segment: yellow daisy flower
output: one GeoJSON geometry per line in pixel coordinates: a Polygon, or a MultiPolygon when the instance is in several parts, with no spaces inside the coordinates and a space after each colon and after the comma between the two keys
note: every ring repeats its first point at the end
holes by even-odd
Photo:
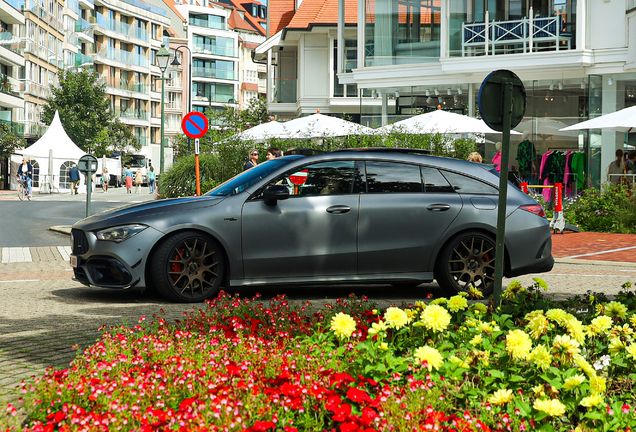
{"type": "Polygon", "coordinates": [[[605,305],[605,310],[604,312],[606,316],[611,317],[616,316],[620,318],[626,318],[627,308],[623,303],[612,301],[605,305]]]}
{"type": "Polygon", "coordinates": [[[434,300],[430,302],[430,304],[439,305],[445,305],[448,301],[449,300],[444,297],[440,297],[440,298],[434,300]]]}
{"type": "Polygon", "coordinates": [[[439,370],[440,366],[442,365],[443,359],[441,355],[437,349],[428,346],[424,346],[416,349],[414,353],[415,358],[421,363],[427,362],[426,363],[430,372],[433,368],[439,370]]]}
{"type": "Polygon", "coordinates": [[[582,399],[580,403],[581,406],[587,407],[589,408],[597,406],[603,402],[603,398],[602,395],[598,394],[595,393],[582,399]]]}
{"type": "Polygon", "coordinates": [[[356,322],[352,317],[347,314],[340,312],[333,317],[331,321],[331,329],[336,335],[340,339],[348,339],[355,332],[356,328],[356,322]]]}
{"type": "Polygon", "coordinates": [[[521,330],[516,329],[509,332],[506,337],[506,349],[511,356],[515,360],[524,360],[528,358],[532,347],[532,343],[529,336],[525,332],[521,330]]]}
{"type": "Polygon", "coordinates": [[[596,373],[594,369],[584,357],[579,354],[575,354],[573,357],[574,362],[575,362],[580,369],[589,377],[595,375],[596,373]]]}
{"type": "Polygon", "coordinates": [[[530,336],[535,340],[546,334],[549,326],[549,322],[545,316],[539,311],[535,311],[525,316],[528,321],[526,327],[530,332],[530,336]]]}
{"type": "Polygon", "coordinates": [[[555,337],[553,342],[553,346],[552,350],[558,355],[567,358],[573,358],[574,355],[579,354],[581,351],[579,347],[581,345],[574,339],[573,339],[568,335],[559,335],[555,337]]]}
{"type": "Polygon", "coordinates": [[[590,377],[590,385],[592,389],[595,393],[604,394],[606,390],[606,380],[605,378],[595,375],[590,377]]]}
{"type": "Polygon", "coordinates": [[[422,322],[427,329],[432,330],[436,332],[440,332],[446,330],[451,320],[451,316],[445,308],[441,306],[431,304],[421,313],[420,317],[422,322]]]}
{"type": "Polygon", "coordinates": [[[468,369],[470,368],[470,364],[456,356],[451,356],[449,360],[453,363],[458,365],[458,367],[468,369]]]}
{"type": "Polygon", "coordinates": [[[624,342],[619,338],[614,338],[609,341],[611,342],[610,343],[608,349],[610,354],[615,355],[621,352],[623,348],[627,347],[625,342],[624,342]]]}
{"type": "Polygon", "coordinates": [[[471,345],[476,346],[482,343],[483,340],[481,335],[477,335],[473,337],[469,342],[471,345]]]}
{"type": "Polygon", "coordinates": [[[454,313],[467,308],[468,304],[467,299],[463,297],[458,295],[450,298],[447,304],[448,309],[452,312],[454,313]]]}
{"type": "Polygon", "coordinates": [[[471,286],[468,291],[468,292],[471,297],[471,298],[479,300],[484,298],[483,292],[476,288],[472,286],[471,286]]]}
{"type": "Polygon", "coordinates": [[[371,328],[368,329],[368,333],[370,336],[374,336],[381,332],[386,331],[388,328],[386,324],[381,320],[377,323],[373,323],[371,327],[371,328]]]}
{"type": "Polygon", "coordinates": [[[536,410],[544,412],[550,416],[554,417],[558,417],[562,416],[565,412],[566,408],[558,399],[538,399],[534,402],[533,406],[536,410]]]}
{"type": "Polygon", "coordinates": [[[537,367],[543,370],[545,370],[549,368],[552,361],[552,358],[547,348],[543,345],[539,345],[533,349],[530,355],[530,359],[534,362],[537,367]]]}
{"type": "Polygon", "coordinates": [[[384,314],[384,318],[388,326],[391,328],[398,330],[402,328],[408,324],[408,317],[406,313],[402,309],[395,307],[390,307],[386,309],[384,314]]]}
{"type": "Polygon", "coordinates": [[[566,379],[564,383],[563,388],[567,390],[571,390],[580,385],[585,381],[585,376],[580,374],[578,374],[573,376],[566,379]]]}
{"type": "Polygon", "coordinates": [[[545,314],[547,318],[551,321],[555,322],[560,325],[565,325],[569,314],[563,310],[561,309],[550,309],[545,314]]]}
{"type": "Polygon", "coordinates": [[[571,337],[577,341],[578,343],[583,344],[585,340],[585,333],[583,324],[579,320],[572,316],[567,320],[565,326],[571,337]]]}
{"type": "Polygon", "coordinates": [[[488,310],[487,306],[482,303],[474,303],[469,306],[469,312],[470,312],[474,314],[485,314],[488,310]]]}
{"type": "Polygon", "coordinates": [[[512,390],[506,389],[500,389],[496,391],[489,397],[488,402],[493,405],[504,405],[509,402],[513,399],[513,394],[512,390]]]}
{"type": "Polygon", "coordinates": [[[633,360],[636,360],[636,344],[632,343],[626,348],[627,356],[633,360]]]}

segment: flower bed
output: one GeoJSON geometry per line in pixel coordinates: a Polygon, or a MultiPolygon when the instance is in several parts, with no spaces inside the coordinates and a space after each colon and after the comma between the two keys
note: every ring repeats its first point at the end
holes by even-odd
{"type": "MultiPolygon", "coordinates": [[[[634,334],[636,299],[628,283],[615,302],[593,295],[553,305],[539,292],[546,284],[539,279],[528,290],[513,282],[504,294],[505,301],[499,309],[458,296],[378,311],[366,299],[344,298],[318,312],[278,297],[266,304],[257,299],[245,300],[222,293],[203,310],[191,312],[172,326],[160,316],[132,327],[107,328],[100,340],[77,357],[68,369],[48,371],[31,383],[23,383],[24,407],[28,414],[25,430],[42,431],[98,430],[267,431],[527,431],[532,430],[625,431],[636,422],[632,387],[636,379],[634,334]]],[[[6,408],[9,420],[17,411],[11,404],[6,408]]]]}

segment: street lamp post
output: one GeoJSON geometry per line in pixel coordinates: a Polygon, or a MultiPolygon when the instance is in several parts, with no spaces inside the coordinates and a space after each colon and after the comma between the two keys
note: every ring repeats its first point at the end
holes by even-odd
{"type": "MultiPolygon", "coordinates": [[[[187,105],[188,113],[192,111],[191,97],[192,89],[192,52],[187,45],[180,45],[175,48],[175,52],[182,48],[186,48],[189,53],[189,57],[190,61],[188,65],[188,103],[187,105]]],[[[179,66],[182,64],[178,61],[176,53],[172,62],[171,61],[171,66],[179,66]]],[[[191,150],[191,140],[188,136],[188,152],[192,151],[191,150]]]]}
{"type": "Polygon", "coordinates": [[[164,75],[167,68],[170,56],[169,51],[165,48],[165,44],[161,44],[161,49],[157,52],[156,56],[161,72],[161,78],[162,82],[161,91],[162,92],[161,99],[161,127],[160,131],[161,135],[160,150],[160,175],[164,175],[164,109],[165,93],[164,89],[165,79],[164,75]]]}

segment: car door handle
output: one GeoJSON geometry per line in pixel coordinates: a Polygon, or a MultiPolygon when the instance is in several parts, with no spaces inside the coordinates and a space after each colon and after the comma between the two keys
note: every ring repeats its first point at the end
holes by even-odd
{"type": "Polygon", "coordinates": [[[333,206],[329,207],[325,210],[329,213],[336,214],[342,214],[347,213],[352,209],[348,206],[344,205],[335,205],[333,206]]]}
{"type": "Polygon", "coordinates": [[[435,204],[431,204],[428,206],[426,208],[431,211],[446,211],[450,209],[450,205],[446,204],[437,203],[435,204]]]}

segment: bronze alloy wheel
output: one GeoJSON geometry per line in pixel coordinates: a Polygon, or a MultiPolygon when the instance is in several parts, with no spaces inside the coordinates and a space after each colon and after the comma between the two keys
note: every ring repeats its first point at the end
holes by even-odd
{"type": "Polygon", "coordinates": [[[218,291],[223,277],[224,265],[221,249],[216,242],[204,235],[191,232],[185,232],[169,238],[160,246],[153,262],[153,274],[159,275],[156,279],[157,287],[161,293],[177,301],[184,302],[198,302],[210,297],[218,291]]]}
{"type": "Polygon", "coordinates": [[[486,295],[492,291],[495,271],[495,245],[493,240],[481,233],[466,233],[448,243],[442,253],[436,271],[436,278],[441,286],[450,291],[460,292],[469,290],[472,286],[486,295]]]}

